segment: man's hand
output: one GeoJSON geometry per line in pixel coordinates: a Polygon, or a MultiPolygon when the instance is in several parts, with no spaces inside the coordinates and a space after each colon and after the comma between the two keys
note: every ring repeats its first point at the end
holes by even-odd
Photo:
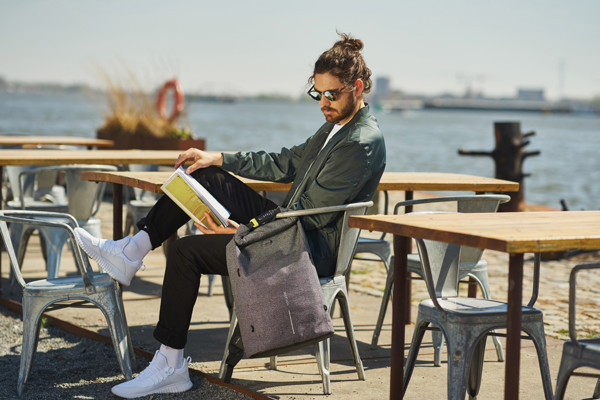
{"type": "Polygon", "coordinates": [[[210,153],[194,148],[190,148],[179,155],[174,167],[176,169],[190,160],[193,164],[186,168],[186,173],[190,174],[194,171],[200,168],[204,168],[213,165],[218,166],[222,166],[223,160],[222,154],[218,153],[210,153]]]}
{"type": "Polygon", "coordinates": [[[208,212],[205,212],[204,218],[200,221],[206,222],[206,226],[198,223],[193,224],[204,234],[235,234],[239,225],[236,221],[228,220],[230,226],[226,227],[221,226],[216,223],[208,212]]]}

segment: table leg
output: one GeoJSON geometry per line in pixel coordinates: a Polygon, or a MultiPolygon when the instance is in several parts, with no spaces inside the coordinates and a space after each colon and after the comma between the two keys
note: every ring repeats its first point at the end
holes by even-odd
{"type": "Polygon", "coordinates": [[[518,399],[519,389],[520,363],[521,310],[522,304],[523,257],[523,253],[517,254],[510,254],[509,263],[509,281],[507,313],[507,337],[505,369],[505,399],[518,399]]]}
{"type": "Polygon", "coordinates": [[[394,281],[392,311],[392,330],[391,353],[390,399],[399,399],[403,397],[404,383],[404,358],[405,336],[405,326],[407,319],[406,310],[410,308],[410,299],[408,304],[403,304],[407,299],[403,296],[402,289],[406,287],[407,275],[407,257],[409,250],[410,242],[411,238],[400,236],[394,236],[394,281]]]}
{"type": "Polygon", "coordinates": [[[117,240],[123,238],[123,185],[121,184],[113,183],[113,240],[117,240]]]}
{"type": "MultiPolygon", "coordinates": [[[[412,316],[411,315],[412,284],[411,273],[406,272],[407,276],[406,278],[406,282],[404,286],[404,292],[402,295],[406,298],[404,299],[405,309],[405,313],[406,317],[404,321],[406,324],[410,324],[412,316]]],[[[414,200],[414,191],[405,191],[405,201],[414,200]]],[[[411,213],[413,210],[413,205],[405,206],[405,214],[411,213]]],[[[411,240],[409,239],[407,247],[407,253],[410,254],[412,250],[411,240]]]]}

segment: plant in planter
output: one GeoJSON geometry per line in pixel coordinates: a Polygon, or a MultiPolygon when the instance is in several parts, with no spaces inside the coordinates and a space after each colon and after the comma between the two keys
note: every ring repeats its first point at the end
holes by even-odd
{"type": "Polygon", "coordinates": [[[165,83],[158,93],[158,98],[155,103],[149,95],[140,89],[128,90],[105,75],[108,88],[107,93],[109,112],[105,115],[103,124],[97,130],[97,138],[113,140],[115,144],[114,149],[186,149],[192,147],[205,149],[205,139],[193,139],[189,128],[178,126],[177,121],[183,111],[184,97],[176,78],[165,83]],[[172,110],[168,116],[166,110],[167,98],[171,90],[173,93],[172,110]]]}

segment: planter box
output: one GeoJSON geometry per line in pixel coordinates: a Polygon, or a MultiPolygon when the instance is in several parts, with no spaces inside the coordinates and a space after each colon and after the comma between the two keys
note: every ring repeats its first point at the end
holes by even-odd
{"type": "Polygon", "coordinates": [[[97,139],[106,139],[114,141],[114,145],[113,149],[131,149],[154,150],[186,150],[192,147],[205,150],[205,139],[201,138],[197,139],[182,139],[163,137],[146,136],[117,133],[97,132],[97,139]]]}

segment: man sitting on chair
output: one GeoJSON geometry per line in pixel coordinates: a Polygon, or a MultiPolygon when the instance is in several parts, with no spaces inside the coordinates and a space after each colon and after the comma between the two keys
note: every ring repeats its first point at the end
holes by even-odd
{"type": "MultiPolygon", "coordinates": [[[[341,38],[316,61],[309,83],[313,84],[308,93],[320,106],[326,120],[316,133],[300,145],[282,149],[278,154],[263,151],[231,154],[213,154],[192,148],[180,154],[174,168],[191,162],[185,171],[201,183],[231,213],[229,227],[220,227],[207,215],[205,226],[195,224],[204,234],[180,238],[169,246],[158,322],[153,335],[161,344],[149,366],[134,379],[111,388],[114,394],[129,398],[158,393],[187,391],[192,387],[188,371],[189,357],[184,360],[183,353],[202,274],[227,275],[226,246],[240,224],[247,224],[252,218],[277,207],[275,203],[263,197],[226,171],[248,178],[280,182],[294,182],[282,205],[290,209],[305,209],[367,201],[371,200],[385,167],[385,144],[376,120],[362,96],[371,90],[371,74],[360,52],[363,42],[340,33],[341,38]]],[[[151,250],[158,247],[188,221],[189,217],[167,196],[162,196],[138,225],[140,230],[136,235],[116,241],[94,238],[82,229],[75,229],[78,245],[110,275],[126,287],[142,264],[143,257],[151,250]]],[[[319,276],[332,276],[342,223],[342,213],[332,213],[303,217],[301,220],[319,276]]]]}

